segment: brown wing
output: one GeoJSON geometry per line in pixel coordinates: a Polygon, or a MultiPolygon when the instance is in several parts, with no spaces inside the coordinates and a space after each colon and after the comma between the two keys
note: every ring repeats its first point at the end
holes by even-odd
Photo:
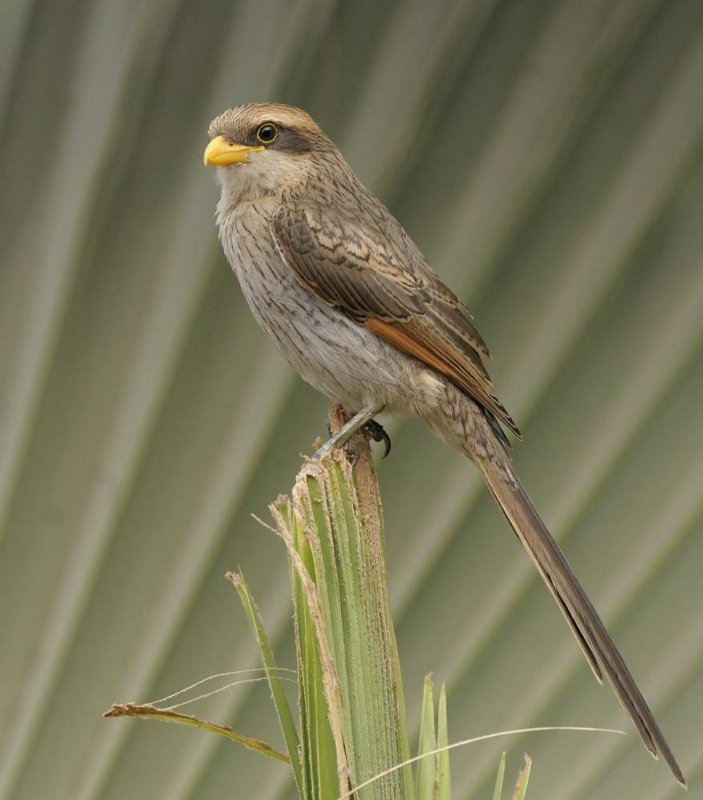
{"type": "Polygon", "coordinates": [[[440,280],[402,229],[386,211],[386,218],[352,218],[311,203],[306,205],[289,203],[283,205],[272,221],[272,233],[282,257],[297,279],[323,302],[334,307],[400,349],[440,372],[492,413],[519,437],[519,429],[498,399],[481,357],[491,358],[487,347],[458,299],[440,280]]]}

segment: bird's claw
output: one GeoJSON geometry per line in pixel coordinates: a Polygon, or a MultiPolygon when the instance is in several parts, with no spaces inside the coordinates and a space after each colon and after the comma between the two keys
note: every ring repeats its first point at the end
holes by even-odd
{"type": "Polygon", "coordinates": [[[364,432],[374,441],[378,443],[382,442],[384,445],[384,453],[381,458],[384,459],[387,457],[391,450],[392,443],[390,437],[381,424],[374,419],[372,419],[363,428],[364,432]]]}

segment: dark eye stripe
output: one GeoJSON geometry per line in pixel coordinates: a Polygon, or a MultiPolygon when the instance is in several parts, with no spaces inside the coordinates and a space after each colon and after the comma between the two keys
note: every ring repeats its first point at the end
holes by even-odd
{"type": "Polygon", "coordinates": [[[312,148],[312,142],[307,136],[295,129],[284,128],[280,129],[278,138],[272,146],[274,149],[294,153],[302,153],[309,152],[312,148]]]}

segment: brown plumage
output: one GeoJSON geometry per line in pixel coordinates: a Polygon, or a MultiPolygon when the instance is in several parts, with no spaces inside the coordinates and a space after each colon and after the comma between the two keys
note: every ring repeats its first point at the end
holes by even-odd
{"type": "Polygon", "coordinates": [[[353,219],[345,220],[339,209],[313,205],[283,204],[272,219],[272,231],[280,252],[297,279],[323,302],[335,308],[406,353],[415,357],[448,377],[519,436],[518,428],[497,397],[480,355],[489,356],[488,349],[456,297],[429,268],[417,249],[408,245],[399,230],[384,230],[366,222],[362,227],[353,219]]]}
{"type": "Polygon", "coordinates": [[[444,441],[465,453],[477,465],[498,503],[562,611],[598,681],[607,678],[651,755],[661,754],[679,782],[686,785],[681,770],[626,665],[560,549],[534,507],[511,463],[502,424],[518,436],[519,430],[497,396],[483,361],[491,356],[457,296],[447,288],[396,219],[358,180],[334,145],[308,115],[299,109],[277,104],[254,104],[229,109],[213,121],[205,161],[217,165],[222,192],[217,210],[221,242],[253,313],[286,359],[310,384],[352,412],[381,410],[418,416],[444,441]]]}

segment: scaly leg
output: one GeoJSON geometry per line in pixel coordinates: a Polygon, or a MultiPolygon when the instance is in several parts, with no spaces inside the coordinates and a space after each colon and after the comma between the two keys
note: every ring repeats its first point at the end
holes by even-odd
{"type": "Polygon", "coordinates": [[[367,425],[378,414],[383,410],[383,406],[377,406],[363,409],[357,413],[344,425],[334,434],[315,452],[314,457],[319,458],[335,449],[339,448],[348,442],[351,437],[367,425]]]}

